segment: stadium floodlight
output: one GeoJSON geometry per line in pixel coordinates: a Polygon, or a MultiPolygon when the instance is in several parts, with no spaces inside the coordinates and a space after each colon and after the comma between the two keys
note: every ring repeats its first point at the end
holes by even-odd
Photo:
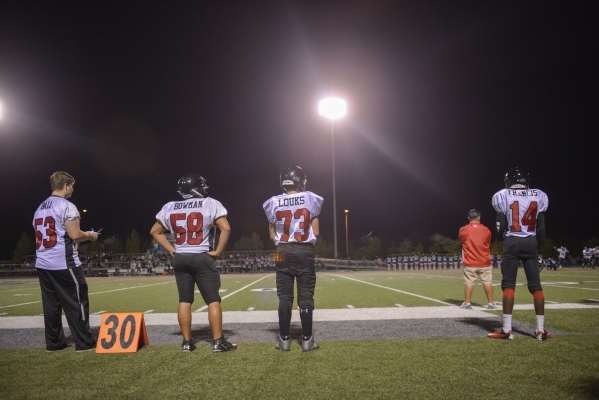
{"type": "Polygon", "coordinates": [[[320,101],[319,106],[319,114],[331,120],[336,120],[341,118],[346,115],[347,111],[347,107],[345,101],[341,99],[333,97],[329,97],[324,99],[320,101]]]}
{"type": "Polygon", "coordinates": [[[333,189],[333,204],[334,222],[333,220],[334,228],[334,252],[335,264],[338,257],[337,226],[336,199],[335,170],[334,143],[334,122],[346,115],[347,111],[346,102],[339,98],[333,97],[329,97],[319,101],[319,114],[331,120],[332,150],[333,189]]]}

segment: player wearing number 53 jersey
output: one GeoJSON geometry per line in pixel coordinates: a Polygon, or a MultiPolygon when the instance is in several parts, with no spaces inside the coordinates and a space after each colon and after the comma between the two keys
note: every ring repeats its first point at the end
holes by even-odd
{"type": "Polygon", "coordinates": [[[194,284],[197,286],[208,308],[208,317],[213,336],[213,352],[219,352],[235,350],[236,346],[225,339],[222,333],[222,311],[220,303],[220,275],[213,259],[222,253],[226,246],[230,232],[230,227],[226,217],[228,212],[219,201],[206,197],[208,187],[204,178],[195,173],[189,173],[178,179],[179,193],[184,199],[167,203],[156,216],[157,221],[152,228],[150,233],[158,243],[174,256],[173,265],[179,296],[178,319],[183,337],[182,350],[190,353],[196,347],[191,336],[191,307],[194,301],[194,284]],[[221,233],[216,250],[210,250],[210,230],[217,225],[221,233]],[[175,247],[171,245],[163,234],[167,230],[171,231],[175,240],[175,247]]]}
{"type": "Polygon", "coordinates": [[[319,348],[315,342],[312,327],[314,304],[314,292],[316,279],[314,253],[314,245],[319,235],[319,216],[324,198],[305,190],[306,176],[300,167],[292,166],[283,169],[280,175],[280,184],[285,193],[271,198],[262,205],[269,223],[270,238],[277,245],[276,264],[276,271],[277,292],[279,299],[279,306],[278,310],[280,331],[277,348],[283,351],[290,351],[290,325],[294,295],[294,280],[297,280],[297,290],[302,328],[302,351],[309,351],[319,348]]]}
{"type": "Polygon", "coordinates": [[[41,289],[44,314],[46,350],[50,352],[70,347],[65,342],[62,320],[62,310],[64,312],[75,343],[76,351],[86,351],[95,349],[95,340],[91,332],[89,322],[89,311],[88,288],[77,252],[77,243],[89,240],[95,241],[99,237],[97,232],[83,232],[80,228],[80,215],[74,204],[67,200],[73,194],[74,178],[65,172],[59,171],[52,174],[50,178],[52,193],[36,210],[33,221],[36,240],[36,267],[41,289]]]}
{"type": "Polygon", "coordinates": [[[545,236],[544,212],[548,209],[548,197],[542,190],[529,188],[529,175],[518,168],[512,168],[505,176],[505,188],[493,195],[492,204],[497,212],[497,230],[504,235],[503,260],[501,264],[503,299],[503,327],[488,336],[492,338],[512,339],[512,315],[519,260],[523,263],[528,285],[528,289],[533,296],[537,323],[536,336],[538,340],[546,340],[552,336],[544,329],[544,296],[540,281],[539,264],[543,249],[545,236]]]}

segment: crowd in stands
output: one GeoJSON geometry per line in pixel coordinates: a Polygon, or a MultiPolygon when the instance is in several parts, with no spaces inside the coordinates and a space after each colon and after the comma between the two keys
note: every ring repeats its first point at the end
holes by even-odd
{"type": "MultiPolygon", "coordinates": [[[[113,254],[109,252],[86,252],[78,254],[89,276],[105,275],[109,272],[115,275],[123,274],[133,275],[173,274],[172,260],[165,252],[156,252],[148,254],[113,254]]],[[[407,254],[394,254],[387,257],[386,264],[388,270],[434,270],[459,269],[463,267],[462,254],[446,254],[411,253],[407,254]]],[[[215,262],[223,274],[232,273],[255,273],[274,272],[276,252],[271,251],[227,252],[215,262]]],[[[544,263],[548,270],[556,270],[560,268],[572,266],[572,257],[566,247],[562,246],[554,248],[558,251],[558,257],[545,259],[544,263]]],[[[574,260],[581,268],[596,268],[599,264],[599,246],[594,248],[585,247],[581,256],[574,260]]],[[[20,269],[32,269],[35,265],[35,256],[27,256],[16,265],[20,269]]],[[[501,254],[491,254],[491,260],[493,268],[498,268],[501,263],[501,254]]],[[[325,262],[316,258],[316,271],[326,270],[325,262]]],[[[384,266],[385,262],[379,259],[374,262],[375,266],[384,266]]],[[[365,266],[367,261],[362,260],[365,266]]]]}
{"type": "Polygon", "coordinates": [[[165,254],[154,254],[150,255],[142,254],[113,254],[110,252],[86,252],[79,255],[80,259],[86,268],[88,276],[97,275],[103,275],[108,273],[117,275],[125,273],[132,276],[139,275],[146,275],[161,274],[165,272],[172,275],[172,266],[170,258],[165,254]]]}
{"type": "MultiPolygon", "coordinates": [[[[463,267],[462,254],[410,253],[408,254],[394,254],[387,257],[386,261],[388,270],[434,270],[459,269],[463,267]]],[[[494,268],[498,268],[501,263],[502,254],[491,254],[491,263],[494,268]]]]}

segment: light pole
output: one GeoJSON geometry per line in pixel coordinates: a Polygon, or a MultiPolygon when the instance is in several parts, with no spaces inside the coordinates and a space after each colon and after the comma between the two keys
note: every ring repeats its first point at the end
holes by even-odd
{"type": "Polygon", "coordinates": [[[346,237],[346,258],[349,259],[349,254],[348,235],[348,211],[346,208],[345,213],[345,219],[346,237]]]}
{"type": "Polygon", "coordinates": [[[336,202],[335,168],[334,145],[334,121],[343,117],[346,113],[346,102],[340,98],[329,97],[320,101],[319,106],[319,114],[331,120],[332,150],[332,160],[333,182],[333,192],[334,232],[334,255],[335,261],[338,257],[337,241],[336,202]]]}

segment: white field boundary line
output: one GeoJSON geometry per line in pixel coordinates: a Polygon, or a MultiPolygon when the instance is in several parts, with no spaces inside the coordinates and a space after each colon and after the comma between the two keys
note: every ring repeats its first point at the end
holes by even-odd
{"type": "MultiPolygon", "coordinates": [[[[476,306],[468,310],[453,306],[407,307],[401,308],[397,307],[375,308],[333,309],[316,309],[313,314],[315,322],[358,321],[438,319],[448,319],[479,318],[500,320],[501,316],[487,312],[486,308],[476,306]]],[[[227,324],[240,323],[238,324],[278,323],[278,310],[258,311],[253,311],[231,311],[223,312],[223,319],[227,324]]],[[[0,329],[19,329],[44,328],[44,321],[43,316],[35,316],[19,317],[1,316],[0,321],[0,329]]],[[[177,313],[151,313],[144,316],[146,326],[178,326],[177,313]]],[[[588,309],[599,310],[599,304],[562,303],[564,304],[546,304],[545,309],[588,309]]],[[[90,326],[100,327],[102,315],[90,315],[90,326]]],[[[514,306],[514,310],[534,310],[534,304],[523,304],[514,306]]],[[[297,310],[292,311],[292,321],[299,322],[300,318],[297,310]]],[[[63,315],[63,326],[67,325],[66,319],[63,315]]]]}
{"type": "MultiPolygon", "coordinates": [[[[87,294],[90,295],[101,294],[114,292],[127,290],[132,289],[136,289],[141,288],[158,285],[170,283],[174,283],[174,281],[170,281],[168,282],[162,282],[153,284],[134,286],[135,287],[122,288],[111,290],[99,292],[89,293],[87,294]]],[[[6,306],[0,306],[0,309],[8,308],[26,305],[33,304],[41,303],[41,299],[40,301],[31,302],[15,304],[6,306]]]]}
{"type": "Polygon", "coordinates": [[[385,286],[376,284],[370,282],[359,280],[357,279],[335,274],[327,273],[329,275],[335,276],[362,283],[389,290],[395,291],[396,292],[413,296],[431,301],[439,303],[450,306],[454,306],[453,304],[449,303],[436,299],[416,294],[385,286]]]}
{"type": "MultiPolygon", "coordinates": [[[[245,289],[266,278],[269,277],[273,276],[275,274],[269,274],[261,278],[231,293],[225,296],[221,297],[221,301],[245,289]]],[[[206,305],[204,305],[193,312],[201,312],[207,309],[209,307],[206,305]]]]}

